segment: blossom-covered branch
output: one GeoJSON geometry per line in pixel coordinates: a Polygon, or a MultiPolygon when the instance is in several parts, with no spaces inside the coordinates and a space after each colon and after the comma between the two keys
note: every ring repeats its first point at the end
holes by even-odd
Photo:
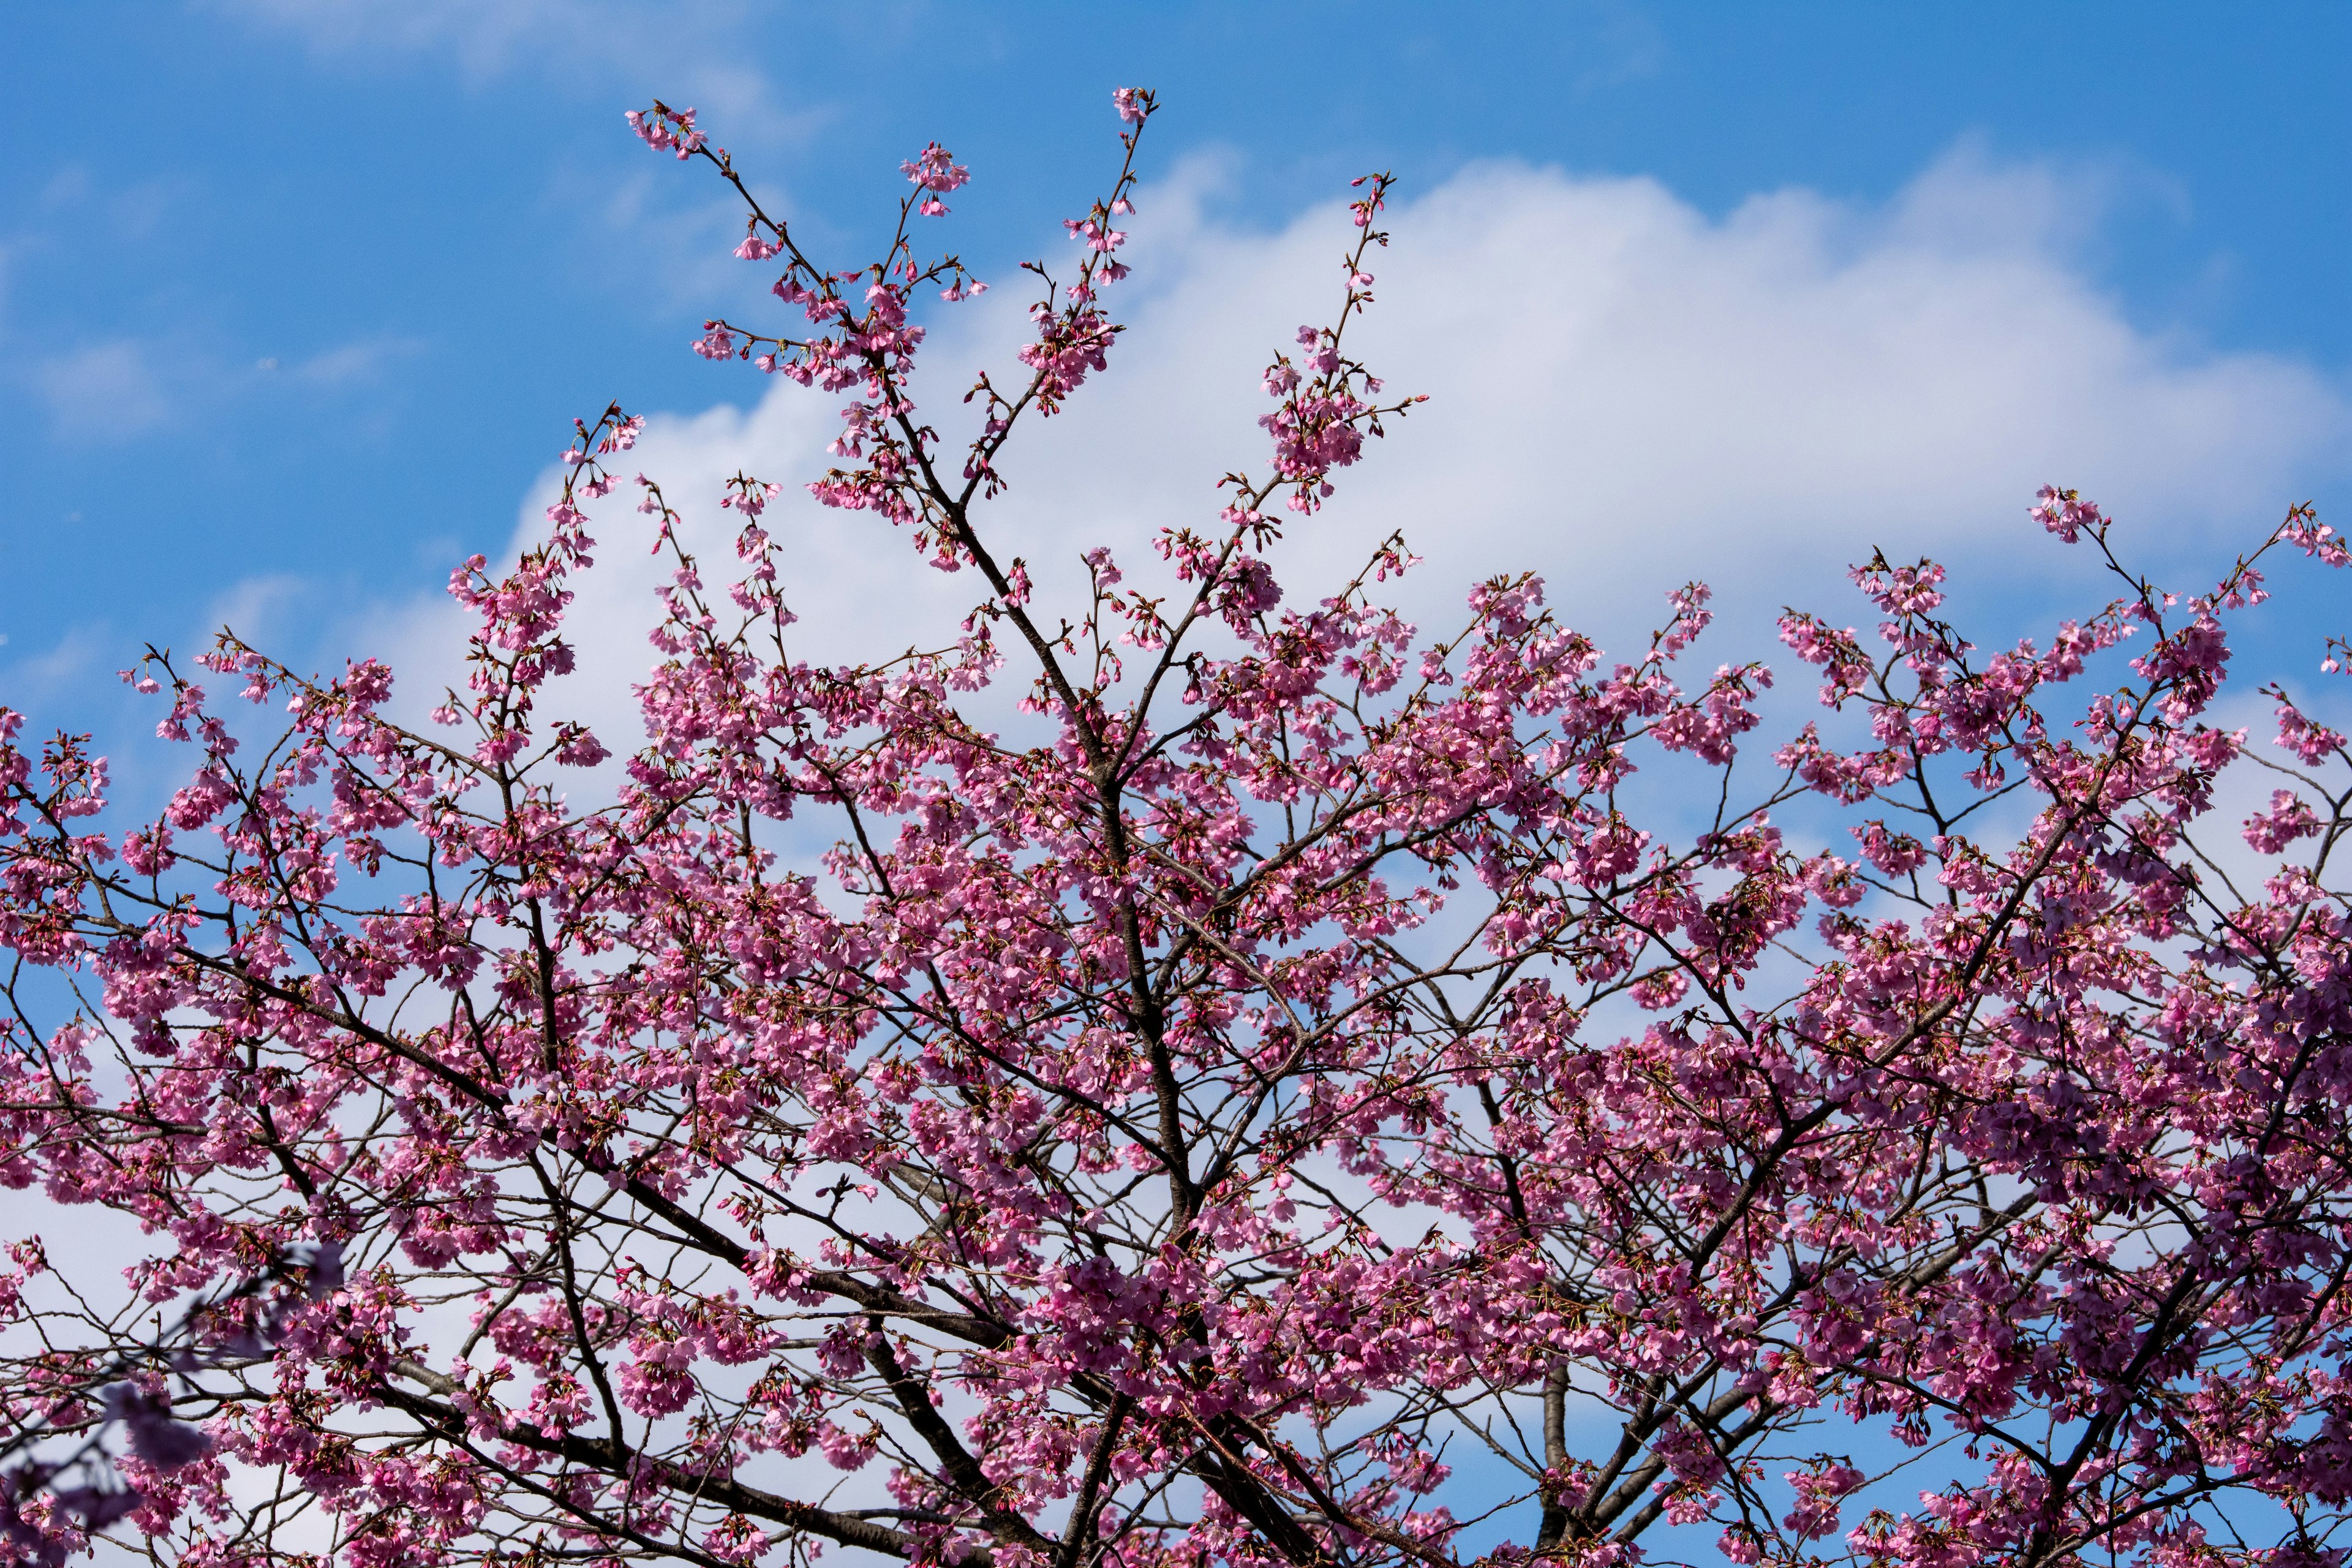
{"type": "Polygon", "coordinates": [[[122,1295],[19,1236],[0,1277],[1,1535],[23,1561],[56,1563],[110,1532],[180,1563],[803,1563],[823,1550],[1016,1568],[1867,1562],[1902,1568],[2084,1562],[2333,1563],[2352,1482],[2352,930],[2340,849],[2352,826],[2347,740],[2278,680],[2263,741],[2214,718],[2273,556],[2344,566],[2341,540],[2302,507],[2201,594],[2169,595],[2129,568],[2123,530],[2076,492],[2045,489],[2032,516],[2123,584],[2112,601],[1990,653],[1958,625],[1942,566],[1875,556],[1852,574],[1875,629],[1792,608],[1781,640],[1821,676],[1819,717],[1759,745],[1771,668],[1693,663],[1713,615],[1704,584],[1675,588],[1649,645],[1613,663],[1522,574],[1477,584],[1457,622],[1425,636],[1382,600],[1413,559],[1401,536],[1364,542],[1356,575],[1301,600],[1276,575],[1287,531],[1344,529],[1341,477],[1409,409],[1355,354],[1391,177],[1359,182],[1336,306],[1266,365],[1266,439],[1138,563],[1093,542],[1077,600],[1052,605],[1022,557],[1004,447],[1107,367],[1150,92],[1120,90],[1118,173],[1066,229],[1075,266],[1034,265],[1030,342],[944,411],[917,402],[924,315],[984,286],[916,242],[970,174],[936,142],[909,158],[888,244],[856,268],[814,260],[684,110],[630,116],[651,146],[715,168],[747,204],[741,247],[803,326],[709,321],[698,348],[851,400],[815,500],[907,527],[919,557],[983,580],[985,601],[893,661],[834,665],[797,645],[771,479],[730,480],[734,562],[708,576],[658,477],[614,472],[644,427],[616,405],[575,425],[544,541],[503,569],[475,556],[449,584],[472,617],[466,688],[404,723],[379,661],[310,678],[230,635],[191,666],[156,649],[129,672],[191,765],[153,819],[127,823],[85,738],[35,744],[0,708],[0,1183],[139,1222],[122,1295]],[[592,530],[667,558],[638,748],[559,711],[592,530]],[[1024,699],[1001,733],[971,699],[1013,663],[1024,699]],[[2216,802],[2251,771],[2267,805],[2228,823],[2216,802]]]}

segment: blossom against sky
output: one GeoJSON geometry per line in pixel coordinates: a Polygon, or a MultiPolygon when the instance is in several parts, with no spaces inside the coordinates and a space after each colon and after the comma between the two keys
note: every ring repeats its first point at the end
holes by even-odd
{"type": "MultiPolygon", "coordinates": [[[[955,241],[985,277],[1046,252],[1104,170],[1108,89],[1140,81],[1162,94],[1134,254],[1144,277],[1129,376],[1068,424],[1068,468],[1027,476],[1045,527],[1085,529],[1085,469],[1127,399],[1197,387],[1204,405],[1198,447],[1125,455],[1137,509],[1158,521],[1219,469],[1217,387],[1242,384],[1324,282],[1318,214],[1367,168],[1402,177],[1383,310],[1397,374],[1435,395],[1414,437],[1376,454],[1385,481],[1351,529],[1402,524],[1446,580],[1510,563],[1649,584],[1762,559],[1835,563],[1869,534],[1953,551],[2011,530],[2044,479],[2082,485],[2168,542],[2245,538],[2293,501],[2343,489],[2352,341],[2352,112],[2341,89],[2352,19],[2336,5],[1982,5],[1946,16],[1844,5],[671,5],[522,0],[216,0],[29,8],[12,17],[0,70],[22,109],[0,189],[0,408],[9,428],[0,689],[46,721],[91,696],[144,640],[191,642],[225,616],[331,659],[436,588],[455,559],[503,548],[571,418],[617,397],[718,477],[755,437],[783,457],[829,416],[687,352],[703,316],[759,298],[719,191],[646,157],[620,116],[656,95],[692,103],[815,243],[854,253],[883,214],[874,195],[932,137],[975,173],[955,199],[955,241]],[[1483,310],[1496,321],[1496,353],[1476,364],[1416,361],[1417,325],[1483,310]],[[1536,478],[1478,449],[1489,438],[1574,459],[1536,478]]],[[[965,331],[976,355],[1013,330],[980,314],[965,331]]],[[[837,568],[862,584],[873,570],[851,545],[837,568]]]]}

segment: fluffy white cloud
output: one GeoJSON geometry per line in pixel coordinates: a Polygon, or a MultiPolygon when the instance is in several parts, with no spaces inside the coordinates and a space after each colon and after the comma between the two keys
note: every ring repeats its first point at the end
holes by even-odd
{"type": "MultiPolygon", "coordinates": [[[[1426,560],[1403,594],[1424,625],[1453,615],[1469,581],[1501,570],[1539,570],[1566,616],[1620,646],[1651,622],[1664,589],[1691,575],[1712,580],[1748,647],[1784,599],[1844,609],[1841,567],[1881,543],[1894,555],[1937,554],[1979,595],[2038,599],[2051,580],[2088,573],[2023,516],[2038,484],[2076,484],[2122,517],[2151,562],[2231,553],[2341,463],[2352,412],[2341,389],[2310,367],[2140,329],[2094,283],[2078,252],[2096,225],[2096,184],[2039,167],[1994,167],[1965,151],[1929,169],[1884,208],[1860,208],[1799,190],[1759,196],[1714,221],[1648,179],[1588,179],[1512,164],[1473,168],[1388,215],[1394,245],[1376,261],[1378,305],[1351,342],[1396,390],[1432,397],[1351,471],[1328,511],[1294,528],[1278,563],[1293,594],[1320,594],[1395,527],[1426,560]]],[[[1084,546],[1109,542],[1141,577],[1156,526],[1214,517],[1219,475],[1264,459],[1258,371],[1301,323],[1326,320],[1340,291],[1338,260],[1351,233],[1337,202],[1271,232],[1239,231],[1209,216],[1214,175],[1198,167],[1148,193],[1134,231],[1126,338],[1066,415],[1024,432],[1009,468],[1015,483],[982,522],[1000,554],[1028,557],[1050,605],[1084,546]]],[[[697,518],[714,521],[721,481],[740,468],[787,484],[778,512],[808,655],[847,659],[948,637],[983,586],[930,571],[876,519],[821,511],[796,487],[823,467],[838,401],[778,382],[753,407],[654,418],[635,459],[697,518]]],[[[583,585],[588,686],[616,694],[643,665],[656,576],[616,493],[603,527],[608,558],[583,585]]],[[[1007,363],[1023,334],[1021,279],[1003,279],[981,305],[947,313],[920,382],[929,415],[952,438],[971,368],[1007,363]]],[[[453,616],[424,606],[361,640],[446,662],[453,616]]],[[[593,715],[625,745],[635,731],[603,700],[593,715]]],[[[527,505],[518,542],[536,532],[544,493],[527,505]]]]}
{"type": "MultiPolygon", "coordinates": [[[[1874,542],[2004,568],[2019,555],[2051,560],[2021,514],[2039,483],[2076,483],[2165,543],[2216,521],[2258,529],[2341,452],[2352,418],[2341,392],[2306,368],[2261,356],[2217,353],[2137,330],[2074,262],[2075,210],[2094,195],[2043,169],[1996,169],[1962,155],[1929,170],[1883,211],[1856,210],[1801,191],[1761,196],[1713,223],[1649,180],[1583,180],[1516,166],[1475,168],[1396,212],[1362,350],[1395,387],[1433,396],[1356,475],[1346,505],[1308,535],[1402,527],[1448,588],[1475,574],[1528,566],[1548,573],[1571,615],[1607,614],[1630,588],[1648,605],[1671,579],[1700,574],[1730,590],[1781,590],[1812,584],[1874,542]]],[[[1028,454],[1055,511],[1071,524],[1105,489],[1151,511],[1202,498],[1202,481],[1246,453],[1253,374],[1269,348],[1328,310],[1344,225],[1328,209],[1266,237],[1231,235],[1181,211],[1164,286],[1139,316],[1114,383],[1028,454]]]]}

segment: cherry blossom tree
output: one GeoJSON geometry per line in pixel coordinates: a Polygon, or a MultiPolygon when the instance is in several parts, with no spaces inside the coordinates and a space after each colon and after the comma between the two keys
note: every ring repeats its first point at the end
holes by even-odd
{"type": "Polygon", "coordinates": [[[1123,162],[1034,286],[1029,345],[942,408],[915,399],[923,318],[986,287],[918,243],[967,174],[936,143],[908,162],[893,237],[868,265],[815,260],[684,110],[630,115],[646,143],[715,172],[746,204],[741,258],[775,270],[775,321],[709,321],[697,348],[845,399],[835,468],[800,482],[976,585],[971,617],[887,662],[830,664],[793,629],[769,479],[732,480],[736,561],[706,576],[657,481],[621,471],[642,425],[615,407],[577,426],[543,541],[502,571],[476,555],[449,585],[474,617],[466,690],[404,722],[383,663],[309,678],[229,634],[191,665],[155,650],[129,673],[192,766],[154,818],[106,826],[107,765],[72,735],[37,745],[0,709],[0,930],[12,1007],[0,1026],[0,1183],[23,1194],[0,1287],[0,1535],[26,1563],[121,1548],[185,1564],[925,1562],[1049,1568],[1571,1563],[2338,1563],[2352,1470],[2352,912],[2338,856],[2352,825],[2347,743],[2273,681],[2274,738],[2222,723],[2229,626],[2261,603],[2273,557],[2346,564],[2344,541],[2302,507],[2199,595],[2167,594],[2129,568],[2110,519],[2072,491],[2044,490],[2032,516],[2115,574],[2113,602],[1990,653],[1947,618],[1942,568],[1875,557],[1852,573],[1874,631],[1791,610],[1781,640],[1821,675],[1821,714],[1774,746],[1755,739],[1765,666],[1691,667],[1708,592],[1680,588],[1649,645],[1616,660],[1554,617],[1532,575],[1478,584],[1457,623],[1425,636],[1381,602],[1407,547],[1368,540],[1361,573],[1303,600],[1276,583],[1284,536],[1346,526],[1322,506],[1372,437],[1411,408],[1352,354],[1391,179],[1360,180],[1335,311],[1266,366],[1263,453],[1137,563],[1089,549],[1083,595],[1054,606],[1007,547],[1006,445],[1105,372],[1149,91],[1117,94],[1123,162]],[[559,711],[591,530],[668,559],[637,751],[559,711]],[[75,1205],[135,1219],[146,1244],[79,1277],[55,1239],[75,1205]],[[2216,792],[2259,773],[2270,803],[2240,823],[2216,792]],[[223,681],[277,719],[215,706],[223,681]]]}

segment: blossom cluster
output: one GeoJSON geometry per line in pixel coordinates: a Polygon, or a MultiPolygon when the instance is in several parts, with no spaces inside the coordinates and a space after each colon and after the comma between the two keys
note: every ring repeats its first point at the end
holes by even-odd
{"type": "Polygon", "coordinates": [[[1090,543],[1082,599],[1058,605],[1009,544],[999,456],[1105,367],[1150,92],[1118,91],[1119,174],[1067,230],[1080,259],[1040,283],[1018,368],[973,384],[959,468],[913,394],[924,286],[978,292],[954,258],[919,262],[908,236],[969,174],[935,142],[907,163],[895,236],[876,262],[828,270],[761,210],[687,110],[631,117],[652,146],[713,165],[749,204],[745,244],[808,336],[710,324],[699,347],[852,400],[814,500],[908,525],[918,554],[985,583],[970,617],[896,660],[830,665],[803,652],[781,584],[788,487],[739,473],[719,499],[733,560],[705,569],[658,479],[609,471],[644,428],[616,405],[575,425],[540,544],[454,572],[467,677],[413,722],[379,660],[307,677],[231,636],[189,666],[157,651],[124,673],[157,703],[186,782],[136,821],[84,738],[35,742],[0,708],[0,1185],[136,1220],[121,1301],[16,1236],[0,1280],[0,1537],[21,1562],[56,1563],[108,1536],[193,1568],[296,1562],[800,1563],[820,1545],[906,1562],[1046,1568],[1617,1565],[1692,1551],[1744,1564],[2336,1564],[2352,1483],[2352,752],[2316,700],[2271,683],[2277,732],[2256,740],[2216,716],[2271,553],[2344,566],[2342,541],[2304,508],[2202,593],[2167,595],[2121,563],[2123,528],[2073,491],[2044,489],[2032,518],[2115,569],[2116,597],[1988,652],[1961,630],[1938,563],[1861,562],[1851,615],[1790,609],[1781,641],[1822,679],[1806,722],[1777,731],[1769,667],[1698,658],[1715,614],[1703,584],[1674,590],[1650,642],[1616,659],[1559,617],[1531,574],[1478,583],[1453,626],[1426,634],[1382,599],[1414,558],[1394,535],[1320,598],[1286,591],[1285,531],[1343,529],[1342,473],[1409,407],[1349,354],[1390,179],[1362,183],[1339,306],[1267,364],[1266,442],[1137,567],[1090,543]],[[559,711],[599,531],[667,556],[635,750],[559,711]],[[1009,733],[968,699],[1013,664],[1027,686],[1009,733]]]}

